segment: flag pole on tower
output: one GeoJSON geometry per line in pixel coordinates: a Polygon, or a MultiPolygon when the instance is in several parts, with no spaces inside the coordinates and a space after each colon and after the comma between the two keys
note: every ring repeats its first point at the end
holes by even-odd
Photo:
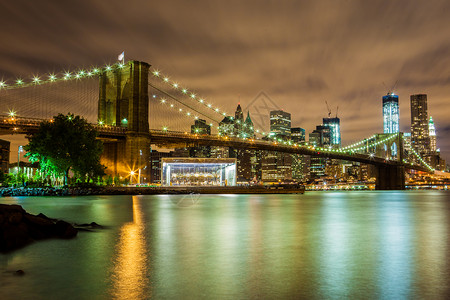
{"type": "Polygon", "coordinates": [[[124,63],[124,51],[118,56],[118,60],[122,62],[123,65],[124,63]]]}

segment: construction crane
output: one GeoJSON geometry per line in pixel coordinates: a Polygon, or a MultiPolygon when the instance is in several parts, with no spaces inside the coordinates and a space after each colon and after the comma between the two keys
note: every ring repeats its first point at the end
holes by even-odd
{"type": "Polygon", "coordinates": [[[327,107],[328,113],[328,118],[332,117],[331,116],[331,110],[326,100],[325,101],[327,107]]]}
{"type": "Polygon", "coordinates": [[[387,94],[393,94],[393,92],[398,82],[398,80],[396,80],[396,81],[392,87],[393,88],[389,89],[388,88],[384,82],[382,82],[382,83],[387,90],[387,94]]]}

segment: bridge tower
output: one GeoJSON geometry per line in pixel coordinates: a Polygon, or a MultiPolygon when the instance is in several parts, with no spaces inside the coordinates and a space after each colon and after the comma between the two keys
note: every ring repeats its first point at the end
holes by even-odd
{"type": "Polygon", "coordinates": [[[130,61],[121,68],[108,71],[104,70],[99,79],[98,123],[103,125],[127,127],[127,132],[124,140],[104,140],[104,151],[102,157],[102,162],[107,168],[106,173],[113,175],[118,175],[124,178],[130,177],[133,171],[135,174],[131,179],[133,183],[137,183],[139,170],[141,175],[140,179],[142,183],[150,181],[150,145],[149,122],[148,74],[150,65],[144,62],[134,61],[130,61]]]}
{"type": "Polygon", "coordinates": [[[403,164],[404,153],[403,134],[402,132],[399,132],[396,138],[388,143],[388,147],[384,144],[380,146],[381,150],[379,151],[386,151],[380,155],[378,150],[376,154],[389,158],[395,157],[397,161],[397,164],[391,165],[380,165],[376,166],[376,190],[405,190],[405,168],[403,164]]]}

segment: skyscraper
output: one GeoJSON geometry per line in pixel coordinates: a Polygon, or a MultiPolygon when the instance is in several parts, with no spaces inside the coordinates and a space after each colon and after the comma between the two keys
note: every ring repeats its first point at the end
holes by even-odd
{"type": "Polygon", "coordinates": [[[424,155],[429,154],[430,150],[430,143],[428,123],[427,98],[427,94],[418,94],[410,96],[411,112],[411,141],[414,148],[420,155],[424,155]]]}
{"type": "MultiPolygon", "coordinates": [[[[305,179],[308,175],[308,169],[307,160],[304,155],[292,154],[292,178],[297,180],[301,180],[305,179]]],[[[300,145],[305,143],[305,129],[298,127],[291,127],[291,141],[295,143],[300,145]]]]}
{"type": "Polygon", "coordinates": [[[305,129],[298,127],[295,127],[291,128],[291,138],[292,142],[299,144],[305,142],[305,129]]]}
{"type": "Polygon", "coordinates": [[[275,136],[283,138],[289,138],[291,134],[291,114],[283,111],[281,110],[270,111],[270,135],[275,136]]]}
{"type": "Polygon", "coordinates": [[[333,118],[323,118],[323,125],[326,126],[330,127],[331,136],[330,141],[330,145],[340,147],[341,143],[340,126],[340,119],[337,117],[333,118]]]}
{"type": "MultiPolygon", "coordinates": [[[[331,145],[331,131],[330,126],[318,125],[313,132],[309,134],[309,144],[316,146],[325,147],[331,145]]],[[[311,157],[310,168],[310,174],[312,178],[318,178],[325,175],[325,170],[327,159],[320,157],[311,157]]]]}
{"type": "Polygon", "coordinates": [[[433,153],[437,151],[436,139],[436,135],[434,122],[431,116],[430,117],[428,125],[429,129],[430,147],[430,151],[433,153]]]}
{"type": "MultiPolygon", "coordinates": [[[[196,119],[194,125],[191,125],[191,133],[193,134],[206,135],[210,135],[211,133],[211,126],[207,124],[205,120],[200,119],[196,119]]],[[[209,146],[200,146],[198,147],[191,147],[189,150],[189,156],[192,157],[210,157],[211,153],[211,147],[209,146]]]]}
{"type": "Polygon", "coordinates": [[[382,101],[383,99],[383,123],[384,133],[399,133],[399,97],[393,93],[388,93],[387,95],[383,96],[382,101]]]}

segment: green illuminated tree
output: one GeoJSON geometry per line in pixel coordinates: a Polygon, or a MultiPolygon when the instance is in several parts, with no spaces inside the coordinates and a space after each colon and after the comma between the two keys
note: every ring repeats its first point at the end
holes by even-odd
{"type": "Polygon", "coordinates": [[[42,122],[37,132],[28,137],[29,143],[24,147],[31,162],[39,162],[42,170],[48,174],[59,176],[64,176],[64,184],[67,185],[70,170],[83,181],[98,176],[104,175],[104,167],[100,163],[100,156],[102,152],[102,142],[96,139],[97,133],[95,129],[83,118],[69,114],[65,115],[59,113],[53,120],[42,122]]]}

